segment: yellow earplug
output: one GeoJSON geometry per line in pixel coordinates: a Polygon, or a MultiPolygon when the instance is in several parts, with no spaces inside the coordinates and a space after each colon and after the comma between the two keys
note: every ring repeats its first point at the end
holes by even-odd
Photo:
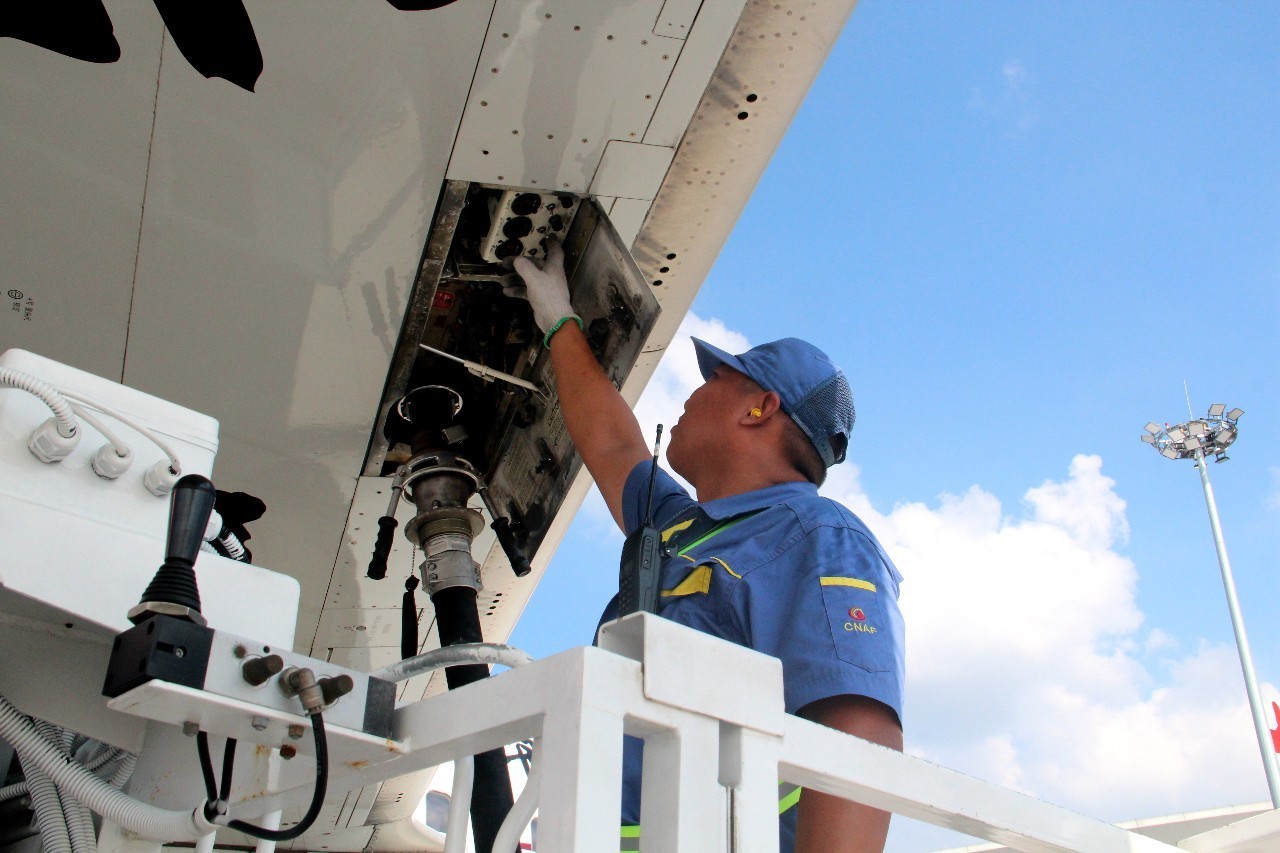
{"type": "Polygon", "coordinates": [[[758,418],[762,416],[762,411],[759,407],[755,407],[750,410],[750,415],[753,417],[758,418]]]}

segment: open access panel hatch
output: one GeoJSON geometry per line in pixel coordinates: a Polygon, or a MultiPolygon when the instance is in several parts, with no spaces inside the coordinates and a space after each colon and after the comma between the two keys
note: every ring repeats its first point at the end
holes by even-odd
{"type": "Polygon", "coordinates": [[[562,239],[573,307],[582,318],[587,340],[606,374],[620,389],[637,360],[661,310],[648,284],[602,209],[593,199],[565,194],[514,193],[510,188],[450,181],[445,186],[385,389],[364,470],[366,476],[387,477],[413,455],[412,437],[396,411],[398,402],[417,387],[442,386],[455,390],[461,398],[458,441],[451,449],[472,462],[489,483],[489,495],[498,511],[509,519],[518,544],[530,559],[536,554],[581,464],[564,425],[549,357],[527,301],[503,290],[518,281],[494,236],[510,223],[513,197],[529,208],[537,197],[544,210],[533,212],[533,230],[507,245],[507,259],[517,250],[542,262],[548,239],[562,239]]]}

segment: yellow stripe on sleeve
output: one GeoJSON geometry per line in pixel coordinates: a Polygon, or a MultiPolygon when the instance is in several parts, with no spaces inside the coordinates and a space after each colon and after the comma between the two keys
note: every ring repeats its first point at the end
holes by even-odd
{"type": "Polygon", "coordinates": [[[878,591],[876,585],[869,581],[853,578],[834,576],[824,576],[819,579],[822,586],[847,586],[874,592],[878,591]]]}

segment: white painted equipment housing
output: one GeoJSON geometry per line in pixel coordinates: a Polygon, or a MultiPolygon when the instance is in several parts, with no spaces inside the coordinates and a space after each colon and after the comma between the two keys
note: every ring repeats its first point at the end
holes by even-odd
{"type": "MultiPolygon", "coordinates": [[[[107,658],[114,635],[130,627],[127,617],[164,559],[170,499],[152,494],[142,484],[144,470],[167,457],[152,442],[127,424],[99,415],[134,450],[135,465],[119,479],[105,480],[94,473],[89,463],[102,438],[82,421],[82,439],[74,452],[60,463],[42,464],[26,447],[27,435],[50,416],[50,409],[38,397],[15,388],[0,388],[0,542],[5,543],[0,575],[0,693],[34,716],[59,719],[62,725],[135,751],[143,745],[140,720],[107,711],[101,692],[107,658]]],[[[127,415],[163,437],[179,453],[184,472],[211,476],[217,445],[217,422],[209,417],[25,351],[11,349],[0,356],[0,366],[33,375],[60,390],[81,395],[127,415]]],[[[299,591],[296,579],[210,553],[201,553],[197,562],[204,615],[215,625],[291,649],[299,591]]]]}

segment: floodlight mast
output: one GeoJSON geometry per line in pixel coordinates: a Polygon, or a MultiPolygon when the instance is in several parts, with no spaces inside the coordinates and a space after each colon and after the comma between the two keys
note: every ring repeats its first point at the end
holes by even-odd
{"type": "Polygon", "coordinates": [[[1251,654],[1241,615],[1231,568],[1222,533],[1215,500],[1207,471],[1206,455],[1213,455],[1216,462],[1227,461],[1226,450],[1238,435],[1237,421],[1244,412],[1239,407],[1225,413],[1225,405],[1214,403],[1205,418],[1162,428],[1154,422],[1147,424],[1142,440],[1151,445],[1166,458],[1177,459],[1192,458],[1199,472],[1243,675],[1273,808],[1280,809],[1280,772],[1277,768],[1276,752],[1261,700],[1251,654]]]}

